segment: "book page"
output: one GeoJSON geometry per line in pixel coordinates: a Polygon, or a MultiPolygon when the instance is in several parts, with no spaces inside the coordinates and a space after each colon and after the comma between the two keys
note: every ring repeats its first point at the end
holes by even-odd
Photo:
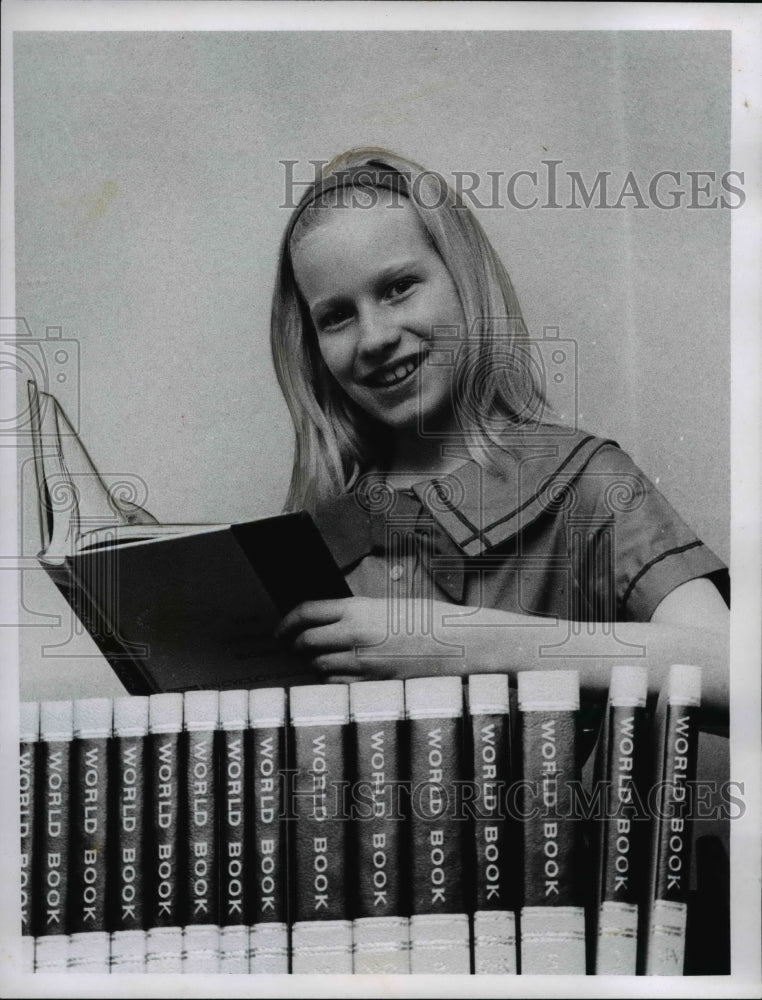
{"type": "Polygon", "coordinates": [[[136,525],[122,525],[112,528],[100,528],[89,531],[80,536],[77,547],[78,552],[90,551],[96,548],[106,548],[117,545],[136,544],[164,537],[168,537],[179,534],[190,534],[216,530],[223,526],[216,525],[165,524],[148,525],[134,524],[136,525]]]}
{"type": "MultiPolygon", "coordinates": [[[[16,795],[17,701],[121,696],[125,688],[38,562],[41,545],[26,380],[55,396],[65,415],[64,448],[96,519],[116,516],[107,495],[151,512],[162,524],[118,527],[117,537],[154,538],[176,528],[244,522],[281,513],[291,478],[295,431],[273,368],[269,319],[280,243],[294,208],[321,164],[353,146],[382,146],[441,174],[471,208],[511,276],[529,333],[533,360],[556,413],[571,427],[618,442],[732,575],[730,740],[702,735],[720,775],[728,767],[742,815],[730,822],[732,977],[715,980],[629,982],[622,987],[575,979],[460,978],[444,987],[448,995],[668,995],[757,995],[762,969],[760,907],[760,476],[760,35],[760,5],[678,4],[160,3],[3,3],[3,235],[0,459],[2,463],[3,760],[8,802],[16,795]]],[[[443,990],[443,983],[257,980],[123,982],[116,976],[75,986],[84,995],[248,995],[382,995],[443,990]]],[[[0,879],[3,942],[14,940],[18,890],[12,810],[4,814],[7,877],[0,879]]],[[[19,975],[4,961],[0,978],[11,995],[64,995],[67,983],[19,975]]]]}

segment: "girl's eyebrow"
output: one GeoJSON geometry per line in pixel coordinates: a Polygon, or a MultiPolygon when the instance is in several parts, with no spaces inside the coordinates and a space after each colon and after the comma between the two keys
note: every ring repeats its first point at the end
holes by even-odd
{"type": "MultiPolygon", "coordinates": [[[[371,277],[373,287],[378,288],[408,272],[420,268],[420,261],[413,258],[402,258],[386,265],[371,277]]],[[[339,293],[323,298],[319,298],[310,305],[310,312],[313,314],[328,307],[344,304],[349,296],[339,293]]]]}

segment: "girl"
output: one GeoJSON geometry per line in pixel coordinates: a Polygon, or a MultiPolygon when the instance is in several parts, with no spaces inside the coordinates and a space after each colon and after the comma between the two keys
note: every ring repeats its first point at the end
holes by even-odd
{"type": "MultiPolygon", "coordinates": [[[[604,690],[612,658],[645,657],[655,691],[670,662],[697,662],[705,668],[705,705],[726,711],[727,569],[699,540],[617,444],[553,422],[537,379],[541,364],[528,338],[511,281],[477,221],[439,176],[385,151],[370,149],[347,152],[330,163],[296,208],[283,239],[272,314],[272,346],[276,371],[296,428],[296,450],[287,507],[311,509],[356,597],[303,604],[284,618],[279,631],[329,680],[573,666],[587,688],[604,690]]],[[[564,379],[562,349],[550,354],[564,379]]]]}

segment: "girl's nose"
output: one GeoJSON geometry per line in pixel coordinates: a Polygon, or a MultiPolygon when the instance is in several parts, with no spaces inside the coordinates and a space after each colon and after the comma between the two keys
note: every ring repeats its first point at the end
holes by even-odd
{"type": "Polygon", "coordinates": [[[388,315],[383,315],[381,311],[373,309],[360,311],[359,319],[358,352],[366,355],[385,354],[397,344],[400,338],[400,330],[398,324],[394,323],[388,315]]]}

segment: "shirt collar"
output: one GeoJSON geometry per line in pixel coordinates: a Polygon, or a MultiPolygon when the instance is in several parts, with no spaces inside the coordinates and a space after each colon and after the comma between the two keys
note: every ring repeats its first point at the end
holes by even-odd
{"type": "Polygon", "coordinates": [[[582,432],[553,427],[545,429],[543,434],[517,433],[515,442],[495,453],[499,468],[482,466],[472,460],[465,463],[454,472],[414,486],[415,495],[427,506],[449,536],[467,556],[480,556],[509,540],[551,508],[558,509],[561,492],[580,474],[591,458],[603,445],[615,443],[582,432]]]}
{"type": "Polygon", "coordinates": [[[545,425],[540,433],[514,432],[510,442],[495,452],[497,468],[483,466],[470,459],[449,474],[422,479],[411,487],[419,503],[406,493],[386,491],[345,494],[319,505],[315,519],[340,568],[347,570],[372,551],[383,551],[386,528],[392,519],[435,521],[435,555],[457,556],[478,557],[510,539],[559,502],[560,491],[580,473],[593,455],[605,444],[615,443],[578,431],[545,425]]]}

